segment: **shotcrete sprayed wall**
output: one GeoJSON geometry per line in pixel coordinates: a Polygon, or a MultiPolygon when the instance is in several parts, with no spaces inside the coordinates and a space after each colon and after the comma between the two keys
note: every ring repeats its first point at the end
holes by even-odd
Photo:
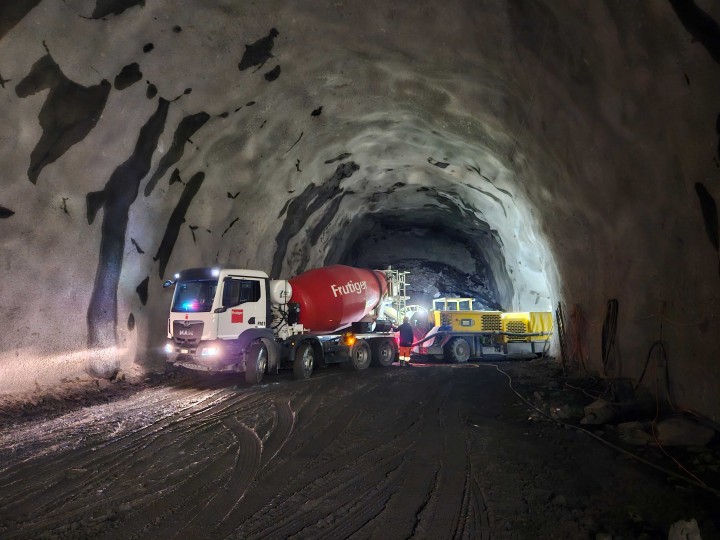
{"type": "Polygon", "coordinates": [[[1,288],[0,390],[6,392],[51,383],[89,368],[105,374],[133,362],[158,369],[170,295],[160,287],[164,278],[179,268],[228,262],[285,277],[307,268],[341,260],[370,260],[369,250],[395,251],[391,241],[373,241],[373,230],[447,231],[447,252],[435,236],[427,262],[450,258],[450,265],[469,274],[469,255],[504,309],[550,309],[559,301],[578,306],[586,321],[579,346],[591,371],[638,377],[650,345],[661,337],[669,353],[670,388],[676,403],[718,418],[720,376],[712,337],[718,335],[718,168],[719,8],[712,2],[675,1],[650,3],[517,1],[295,2],[174,1],[26,0],[0,6],[0,117],[5,128],[0,153],[3,171],[0,199],[1,288]],[[616,351],[600,357],[601,322],[609,299],[618,298],[620,312],[616,351]]]}

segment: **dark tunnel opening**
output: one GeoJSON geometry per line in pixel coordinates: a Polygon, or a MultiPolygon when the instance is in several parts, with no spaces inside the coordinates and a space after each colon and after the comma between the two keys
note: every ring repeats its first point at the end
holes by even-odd
{"type": "Polygon", "coordinates": [[[344,241],[332,247],[326,258],[327,265],[336,263],[366,268],[384,269],[389,267],[410,273],[408,280],[408,292],[412,303],[430,308],[434,297],[463,297],[474,298],[476,308],[501,310],[511,306],[512,298],[506,291],[512,291],[512,284],[506,271],[500,241],[488,224],[480,221],[460,223],[457,216],[438,212],[438,208],[424,208],[418,211],[400,210],[359,216],[347,226],[344,241]]]}

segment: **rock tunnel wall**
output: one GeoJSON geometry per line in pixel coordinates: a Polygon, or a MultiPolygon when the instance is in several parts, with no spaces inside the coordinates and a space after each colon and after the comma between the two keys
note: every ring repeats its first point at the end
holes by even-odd
{"type": "MultiPolygon", "coordinates": [[[[0,6],[0,117],[5,128],[0,153],[0,244],[2,251],[0,366],[2,392],[50,383],[88,368],[103,372],[134,362],[157,368],[170,294],[161,288],[162,280],[179,268],[224,263],[265,270],[278,278],[330,262],[367,259],[374,248],[386,252],[392,244],[373,243],[371,232],[379,221],[416,230],[447,231],[448,257],[469,245],[498,305],[515,310],[552,309],[559,301],[582,314],[572,350],[593,371],[638,378],[653,341],[664,341],[674,403],[719,419],[720,377],[713,337],[720,333],[717,315],[720,277],[717,205],[720,158],[717,91],[720,86],[720,9],[711,2],[674,1],[649,3],[517,1],[381,2],[267,2],[257,5],[225,1],[23,0],[0,6]],[[616,347],[602,355],[601,324],[610,298],[619,305],[616,347]]],[[[449,263],[469,273],[461,256],[449,263]]]]}

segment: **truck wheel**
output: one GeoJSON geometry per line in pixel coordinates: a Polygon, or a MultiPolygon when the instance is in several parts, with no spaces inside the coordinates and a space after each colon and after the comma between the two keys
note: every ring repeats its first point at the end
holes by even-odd
{"type": "Polygon", "coordinates": [[[393,339],[377,339],[372,341],[370,346],[372,355],[372,365],[383,367],[387,367],[393,364],[396,354],[396,350],[393,339]]]}
{"type": "Polygon", "coordinates": [[[311,343],[305,342],[296,349],[295,356],[293,362],[293,373],[295,379],[309,379],[312,374],[314,366],[314,351],[311,343]]]}
{"type": "Polygon", "coordinates": [[[456,363],[466,363],[470,356],[470,347],[467,341],[462,338],[457,337],[450,340],[444,347],[444,357],[447,362],[456,363]]]}
{"type": "Polygon", "coordinates": [[[262,380],[268,364],[268,352],[266,346],[260,342],[257,342],[250,345],[247,356],[245,368],[245,378],[247,383],[252,384],[259,384],[262,380]]]}
{"type": "Polygon", "coordinates": [[[354,370],[358,371],[367,369],[371,362],[371,352],[370,347],[366,341],[362,340],[358,340],[352,347],[349,353],[350,359],[349,363],[354,370]]]}

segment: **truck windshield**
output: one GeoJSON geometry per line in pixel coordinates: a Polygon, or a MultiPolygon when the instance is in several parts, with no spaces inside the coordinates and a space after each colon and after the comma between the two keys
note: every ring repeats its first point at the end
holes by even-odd
{"type": "Polygon", "coordinates": [[[194,280],[192,281],[181,281],[176,284],[172,308],[172,312],[207,312],[211,311],[217,287],[217,280],[194,280]]]}

